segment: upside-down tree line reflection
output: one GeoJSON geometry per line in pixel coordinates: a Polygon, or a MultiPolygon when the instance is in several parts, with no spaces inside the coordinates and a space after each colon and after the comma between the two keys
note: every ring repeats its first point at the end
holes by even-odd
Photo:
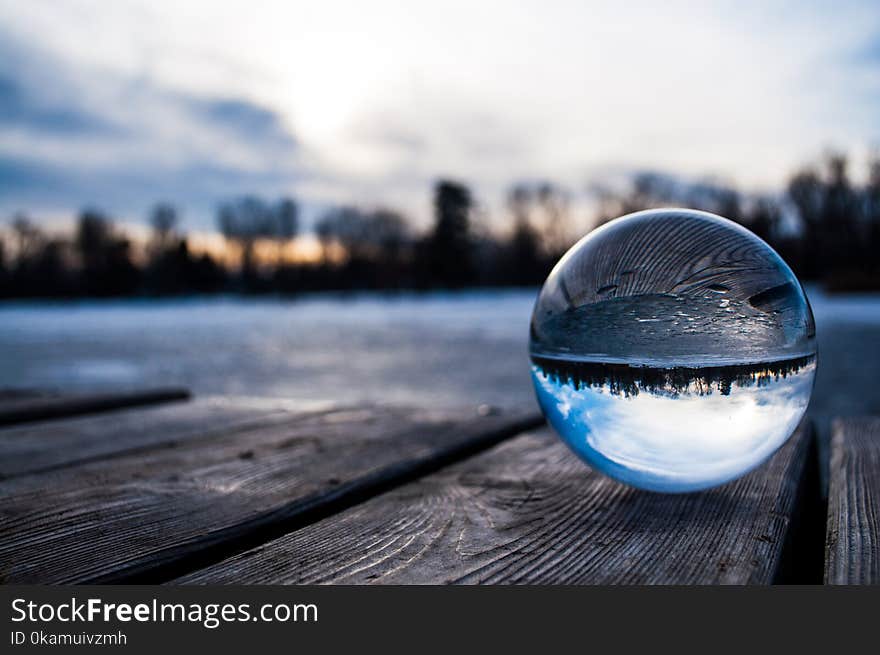
{"type": "MultiPolygon", "coordinates": [[[[463,182],[440,179],[433,187],[433,224],[426,230],[418,233],[404,215],[390,208],[332,207],[318,217],[313,230],[321,249],[316,259],[286,258],[283,252],[301,234],[300,205],[295,198],[263,199],[251,195],[224,202],[217,208],[216,225],[234,259],[194,248],[192,237],[182,232],[180,216],[172,204],[160,203],[150,213],[151,236],[144,244],[127,235],[107,214],[94,208],[81,211],[72,235],[60,236],[42,228],[24,212],[17,213],[0,233],[0,298],[93,297],[231,292],[248,293],[295,293],[320,290],[393,290],[538,285],[576,237],[570,191],[548,181],[514,185],[508,192],[505,215],[507,227],[494,217],[495,231],[488,230],[478,199],[463,182]]],[[[832,290],[880,289],[880,157],[871,158],[865,183],[852,182],[844,155],[831,155],[819,166],[808,166],[791,177],[784,194],[750,195],[716,182],[686,183],[672,176],[648,172],[634,175],[625,188],[591,187],[599,205],[593,222],[599,223],[632,211],[663,206],[685,206],[717,213],[745,225],[767,241],[783,256],[802,280],[820,282],[832,290]]]]}
{"type": "Polygon", "coordinates": [[[631,397],[643,392],[670,397],[686,394],[702,396],[718,393],[725,396],[730,394],[734,386],[744,388],[756,386],[760,388],[780,379],[785,379],[815,365],[815,355],[810,355],[775,361],[747,364],[704,366],[683,366],[655,367],[637,366],[619,363],[592,362],[558,359],[532,355],[531,360],[540,373],[558,384],[567,384],[578,390],[589,388],[603,389],[613,395],[631,397]]]}

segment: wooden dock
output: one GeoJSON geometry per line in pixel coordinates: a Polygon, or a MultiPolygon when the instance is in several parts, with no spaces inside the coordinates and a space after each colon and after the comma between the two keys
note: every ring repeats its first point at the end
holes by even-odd
{"type": "Polygon", "coordinates": [[[163,390],[76,398],[40,395],[0,396],[0,580],[5,583],[382,583],[767,584],[784,582],[880,584],[880,419],[846,420],[835,424],[828,506],[823,505],[813,431],[806,423],[768,463],[736,482],[699,494],[661,495],[626,488],[588,469],[555,437],[539,415],[480,407],[444,410],[376,405],[338,405],[243,398],[190,398],[184,390],[163,390]]]}

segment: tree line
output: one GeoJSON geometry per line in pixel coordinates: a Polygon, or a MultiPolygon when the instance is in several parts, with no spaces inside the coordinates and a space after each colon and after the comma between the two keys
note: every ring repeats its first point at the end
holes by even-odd
{"type": "MultiPolygon", "coordinates": [[[[92,208],[79,213],[72,236],[50,235],[22,213],[14,216],[8,234],[0,239],[0,298],[58,298],[234,292],[251,294],[364,289],[390,290],[539,285],[559,258],[575,240],[569,191],[551,182],[519,183],[507,193],[508,228],[502,236],[487,229],[479,204],[467,184],[442,179],[433,186],[433,224],[426,232],[417,233],[403,214],[388,208],[332,207],[319,216],[313,229],[321,248],[317,261],[296,261],[284,253],[300,232],[300,205],[291,197],[272,202],[253,196],[238,197],[217,207],[216,223],[239,264],[233,267],[215,256],[194,252],[188,236],[182,232],[177,210],[170,204],[158,204],[149,215],[151,233],[147,244],[135,244],[107,214],[92,208]]],[[[770,243],[789,263],[802,280],[821,282],[831,289],[880,289],[880,157],[871,158],[867,180],[861,185],[851,181],[845,156],[833,154],[816,166],[806,167],[792,176],[784,193],[772,195],[744,194],[732,186],[710,182],[687,183],[663,173],[638,173],[623,189],[592,188],[598,200],[597,223],[640,209],[676,205],[711,211],[743,224],[770,243]]]]}
{"type": "Polygon", "coordinates": [[[623,214],[647,208],[666,206],[684,206],[716,213],[746,226],[770,244],[789,264],[801,280],[821,283],[831,291],[880,290],[880,155],[869,157],[867,175],[864,184],[855,184],[850,177],[847,156],[831,152],[817,165],[806,166],[791,176],[783,194],[745,195],[732,186],[708,182],[688,184],[666,175],[655,173],[644,173],[634,176],[630,187],[623,194],[595,188],[600,201],[597,223],[601,223],[623,214]]]}

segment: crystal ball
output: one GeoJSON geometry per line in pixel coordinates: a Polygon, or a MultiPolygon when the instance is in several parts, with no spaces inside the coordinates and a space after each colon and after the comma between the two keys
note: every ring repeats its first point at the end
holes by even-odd
{"type": "Polygon", "coordinates": [[[683,209],[661,209],[633,213],[605,224],[585,236],[560,259],[543,285],[533,310],[530,328],[531,372],[537,398],[546,418],[565,443],[591,467],[620,482],[642,489],[664,492],[687,492],[713,487],[741,476],[767,460],[792,435],[808,406],[817,366],[814,318],[802,286],[786,263],[770,246],[743,226],[709,213],[683,209]]]}

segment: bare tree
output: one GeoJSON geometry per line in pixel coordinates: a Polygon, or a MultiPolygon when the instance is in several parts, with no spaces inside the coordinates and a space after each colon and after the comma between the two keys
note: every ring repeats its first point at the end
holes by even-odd
{"type": "Polygon", "coordinates": [[[22,213],[19,213],[14,216],[12,223],[13,231],[15,235],[16,245],[16,257],[19,262],[24,261],[32,257],[41,249],[45,242],[45,236],[41,230],[36,226],[32,222],[28,216],[22,213]]]}
{"type": "Polygon", "coordinates": [[[536,192],[537,200],[543,215],[542,229],[543,235],[542,241],[545,252],[553,257],[557,257],[566,251],[572,242],[569,223],[569,195],[566,191],[550,182],[543,182],[538,185],[536,192]]]}
{"type": "Polygon", "coordinates": [[[475,271],[472,248],[471,221],[475,206],[474,198],[469,187],[462,183],[450,180],[440,180],[435,184],[433,204],[435,219],[433,230],[426,241],[425,274],[430,276],[430,283],[437,283],[446,287],[459,287],[467,285],[473,280],[475,271]]]}
{"type": "Polygon", "coordinates": [[[149,221],[153,230],[152,238],[148,249],[153,260],[173,246],[176,239],[176,231],[179,219],[177,211],[173,205],[166,203],[158,203],[152,209],[149,216],[149,221]]]}
{"type": "Polygon", "coordinates": [[[276,219],[276,230],[273,238],[276,244],[276,259],[279,264],[281,261],[281,254],[285,245],[298,235],[299,223],[299,205],[291,198],[287,197],[281,199],[277,204],[275,209],[276,219]]]}
{"type": "Polygon", "coordinates": [[[236,244],[242,256],[242,269],[247,277],[255,273],[254,246],[259,239],[270,239],[281,246],[296,235],[298,227],[298,207],[294,200],[286,197],[273,206],[254,196],[245,196],[219,206],[217,218],[218,226],[226,239],[236,244]]]}
{"type": "Polygon", "coordinates": [[[164,242],[173,234],[177,227],[179,218],[177,210],[173,205],[166,203],[160,203],[154,206],[150,214],[150,223],[155,233],[159,240],[164,242]]]}

